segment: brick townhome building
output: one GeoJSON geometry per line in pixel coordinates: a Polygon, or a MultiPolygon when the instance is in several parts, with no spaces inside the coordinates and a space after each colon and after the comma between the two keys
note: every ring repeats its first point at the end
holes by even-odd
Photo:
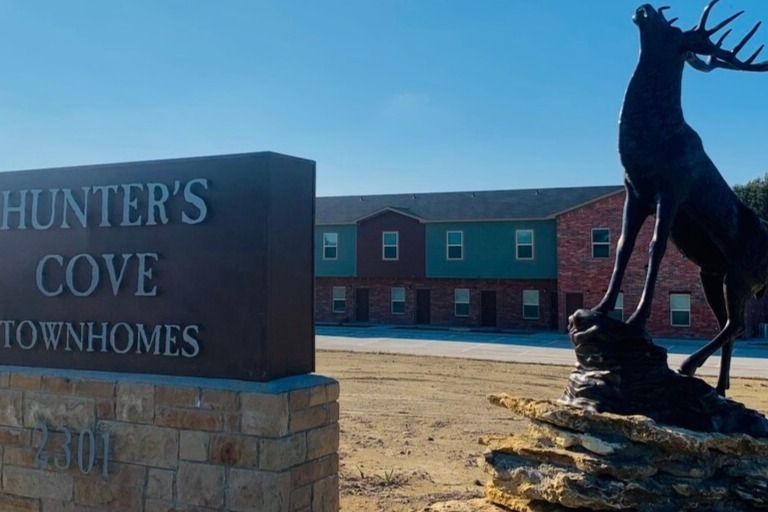
{"type": "MultiPolygon", "coordinates": [[[[624,192],[621,190],[609,196],[561,214],[557,219],[558,244],[558,293],[562,310],[571,311],[583,306],[592,307],[602,299],[613,269],[616,245],[621,229],[624,192]]],[[[681,255],[670,242],[660,269],[650,317],[647,326],[648,331],[659,337],[710,337],[717,332],[717,324],[708,306],[699,282],[699,268],[681,255]]],[[[625,319],[634,311],[643,288],[648,259],[648,249],[653,233],[653,217],[645,223],[639,235],[623,281],[620,308],[615,314],[625,319]]],[[[567,319],[565,314],[560,319],[559,329],[565,330],[567,319]]]]}
{"type": "MultiPolygon", "coordinates": [[[[602,297],[613,269],[616,242],[620,233],[624,194],[622,186],[604,186],[500,191],[324,197],[317,198],[315,246],[316,278],[315,307],[317,322],[411,324],[525,330],[566,330],[568,314],[580,307],[593,307],[602,297]]],[[[698,267],[688,261],[670,243],[659,276],[648,329],[654,336],[709,338],[718,330],[700,287],[698,267]]],[[[653,223],[649,220],[641,231],[623,285],[621,300],[613,314],[622,317],[634,311],[643,283],[653,223]]],[[[759,305],[753,303],[748,324],[754,334],[761,315],[759,305]]]]}

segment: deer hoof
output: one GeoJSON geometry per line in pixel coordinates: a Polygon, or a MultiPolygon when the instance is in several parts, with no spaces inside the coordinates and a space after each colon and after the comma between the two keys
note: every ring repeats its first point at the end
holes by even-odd
{"type": "MultiPolygon", "coordinates": [[[[698,368],[699,367],[696,363],[689,358],[684,361],[679,369],[679,373],[689,376],[693,376],[698,368]]],[[[718,393],[721,394],[719,391],[718,389],[718,393]]]]}
{"type": "Polygon", "coordinates": [[[716,390],[717,394],[723,397],[727,396],[726,395],[726,390],[730,389],[730,379],[726,377],[725,379],[720,378],[717,383],[716,390]]]}

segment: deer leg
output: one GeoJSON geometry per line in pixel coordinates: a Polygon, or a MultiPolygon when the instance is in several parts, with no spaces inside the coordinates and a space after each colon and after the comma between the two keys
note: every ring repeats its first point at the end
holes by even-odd
{"type": "Polygon", "coordinates": [[[724,328],[728,318],[727,308],[725,299],[724,278],[724,274],[718,273],[711,273],[704,271],[700,271],[700,277],[706,300],[716,319],[721,330],[724,328]]]}
{"type": "Polygon", "coordinates": [[[657,277],[661,262],[665,253],[668,239],[677,209],[677,204],[671,201],[660,198],[657,203],[656,219],[653,238],[649,247],[649,263],[642,294],[636,310],[628,320],[627,324],[643,327],[650,314],[652,301],[657,277]]]}
{"type": "Polygon", "coordinates": [[[606,294],[597,306],[592,309],[596,312],[607,313],[614,309],[626,268],[634,248],[637,236],[642,225],[648,215],[637,200],[628,190],[625,199],[621,234],[617,244],[616,258],[614,267],[606,294]]]}
{"type": "MultiPolygon", "coordinates": [[[[719,273],[710,273],[702,271],[700,275],[702,285],[706,300],[716,319],[721,332],[725,328],[728,318],[728,314],[725,297],[724,280],[724,275],[719,273]]],[[[724,396],[726,391],[729,387],[729,370],[733,345],[732,341],[723,345],[721,355],[721,363],[717,389],[718,394],[724,396]]]]}
{"type": "Polygon", "coordinates": [[[734,341],[733,339],[723,345],[721,352],[721,363],[716,390],[719,395],[724,396],[726,395],[726,390],[730,388],[730,367],[732,356],[734,341]]]}
{"type": "Polygon", "coordinates": [[[727,320],[724,327],[714,339],[686,359],[681,366],[680,372],[687,375],[692,376],[695,372],[713,353],[722,348],[721,366],[717,386],[717,392],[724,396],[729,384],[729,375],[733,341],[744,329],[744,316],[746,302],[751,288],[740,279],[733,277],[729,274],[725,279],[725,296],[727,315],[727,320]]]}

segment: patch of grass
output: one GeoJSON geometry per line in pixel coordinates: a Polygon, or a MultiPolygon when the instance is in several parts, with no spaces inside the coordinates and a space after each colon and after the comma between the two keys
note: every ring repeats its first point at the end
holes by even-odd
{"type": "Polygon", "coordinates": [[[384,486],[392,486],[397,484],[399,479],[394,469],[384,472],[382,479],[384,486]]]}

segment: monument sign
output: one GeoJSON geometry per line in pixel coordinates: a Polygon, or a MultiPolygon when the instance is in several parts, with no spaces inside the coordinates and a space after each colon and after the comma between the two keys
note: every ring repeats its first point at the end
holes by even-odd
{"type": "Polygon", "coordinates": [[[339,384],[314,373],[313,256],[315,162],[267,152],[223,156],[0,173],[0,374],[0,511],[84,510],[122,512],[201,510],[221,512],[280,511],[338,512],[339,384]]]}
{"type": "Polygon", "coordinates": [[[312,232],[314,221],[314,162],[272,153],[249,154],[0,173],[0,359],[4,364],[229,378],[262,381],[314,371],[312,232]]]}

